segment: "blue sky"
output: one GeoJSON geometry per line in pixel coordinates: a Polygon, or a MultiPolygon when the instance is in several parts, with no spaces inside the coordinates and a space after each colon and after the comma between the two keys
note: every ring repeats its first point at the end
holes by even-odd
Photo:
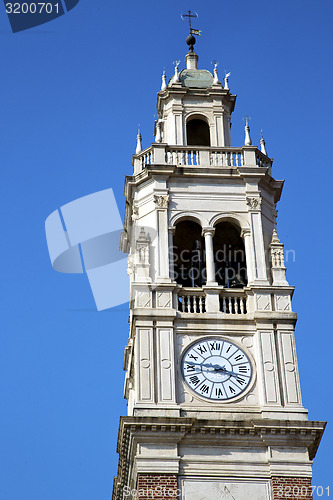
{"type": "MultiPolygon", "coordinates": [[[[295,250],[297,260],[288,263],[288,281],[297,287],[292,305],[299,316],[296,338],[304,404],[313,420],[332,420],[331,371],[332,328],[330,323],[332,268],[331,248],[332,118],[332,4],[328,1],[267,1],[199,2],[120,2],[80,0],[79,4],[67,15],[29,31],[12,34],[2,3],[0,7],[1,72],[0,157],[1,173],[2,265],[0,353],[0,499],[9,500],[109,500],[117,465],[116,444],[119,416],[127,412],[122,393],[124,375],[122,371],[123,350],[128,338],[127,305],[97,313],[87,280],[81,275],[61,275],[51,269],[45,240],[44,221],[53,210],[77,198],[112,186],[122,214],[124,210],[123,186],[125,174],[130,174],[138,122],[141,123],[144,147],[152,142],[156,97],[164,66],[168,77],[172,75],[173,61],[180,58],[184,68],[186,26],[179,16],[190,8],[201,15],[194,25],[204,31],[196,46],[200,68],[212,69],[211,60],[218,59],[220,72],[230,70],[229,89],[238,96],[232,123],[232,143],[236,146],[243,144],[244,115],[249,115],[253,143],[257,144],[262,127],[269,155],[274,158],[274,177],[287,180],[279,207],[278,232],[287,249],[295,250]]],[[[332,433],[328,425],[315,462],[313,485],[330,485],[332,433]]]]}

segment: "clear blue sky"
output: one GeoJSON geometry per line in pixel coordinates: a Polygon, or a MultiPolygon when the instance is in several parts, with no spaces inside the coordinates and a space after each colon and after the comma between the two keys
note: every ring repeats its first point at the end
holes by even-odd
{"type": "MultiPolygon", "coordinates": [[[[332,187],[332,2],[291,0],[217,1],[121,2],[80,0],[78,6],[65,16],[30,31],[12,34],[2,3],[0,9],[1,75],[0,112],[1,218],[2,223],[0,369],[0,500],[109,500],[117,465],[116,444],[119,416],[127,411],[122,394],[124,374],[122,370],[123,350],[128,338],[128,306],[97,313],[87,280],[81,275],[61,275],[51,269],[44,234],[44,220],[53,210],[74,199],[112,186],[123,215],[124,205],[123,190],[124,176],[131,173],[131,156],[134,151],[137,123],[141,123],[144,147],[152,142],[155,107],[163,66],[171,77],[174,59],[181,59],[184,67],[186,26],[179,16],[190,8],[201,15],[194,25],[204,31],[196,46],[200,68],[212,69],[211,60],[218,59],[220,71],[231,70],[230,89],[238,95],[232,128],[233,146],[243,144],[243,116],[249,115],[253,143],[259,143],[259,130],[263,128],[269,154],[274,158],[274,177],[287,180],[279,207],[278,232],[287,249],[295,249],[297,261],[288,263],[288,279],[296,288],[293,306],[299,317],[296,334],[303,398],[311,419],[332,421],[332,331],[330,315],[332,304],[332,187]]],[[[329,485],[331,480],[332,425],[328,425],[315,462],[313,484],[329,485]]]]}

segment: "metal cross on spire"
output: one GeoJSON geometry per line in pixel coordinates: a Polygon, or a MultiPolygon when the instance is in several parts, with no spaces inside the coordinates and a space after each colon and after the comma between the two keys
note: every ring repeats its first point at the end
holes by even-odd
{"type": "Polygon", "coordinates": [[[185,17],[188,17],[189,27],[189,32],[191,35],[191,29],[192,31],[191,24],[191,18],[197,18],[198,16],[198,15],[195,11],[193,15],[189,9],[188,14],[182,14],[181,17],[184,20],[185,17]]]}
{"type": "Polygon", "coordinates": [[[189,34],[191,35],[195,34],[200,36],[201,35],[201,31],[196,29],[193,29],[191,23],[191,19],[194,18],[192,19],[198,18],[198,14],[196,12],[192,13],[189,9],[188,14],[182,14],[181,17],[184,21],[186,17],[188,18],[189,28],[189,34]]]}

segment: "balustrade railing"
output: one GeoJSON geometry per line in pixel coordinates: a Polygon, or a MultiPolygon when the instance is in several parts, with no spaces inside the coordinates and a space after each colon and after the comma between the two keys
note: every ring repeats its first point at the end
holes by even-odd
{"type": "Polygon", "coordinates": [[[197,149],[186,146],[175,146],[171,148],[166,148],[166,162],[170,164],[196,166],[202,165],[203,166],[214,166],[218,167],[222,166],[227,167],[241,166],[244,164],[242,151],[241,149],[225,148],[213,148],[197,149]]]}
{"type": "Polygon", "coordinates": [[[252,166],[256,164],[260,167],[271,167],[273,161],[254,146],[250,148],[248,147],[239,148],[225,147],[221,148],[215,147],[174,146],[157,145],[153,145],[134,156],[134,159],[137,171],[143,169],[146,165],[161,164],[165,163],[171,165],[185,166],[218,167],[239,167],[248,165],[252,166]]]}
{"type": "Polygon", "coordinates": [[[205,296],[203,292],[198,291],[194,290],[188,291],[183,289],[179,292],[178,299],[178,311],[185,313],[206,313],[205,302],[205,296]]]}
{"type": "Polygon", "coordinates": [[[260,167],[271,167],[272,165],[272,160],[269,158],[264,154],[261,151],[257,150],[256,153],[256,164],[260,167]]]}
{"type": "Polygon", "coordinates": [[[247,298],[243,291],[237,291],[224,289],[220,295],[220,311],[226,314],[247,314],[247,298]]]}
{"type": "Polygon", "coordinates": [[[227,166],[225,167],[242,166],[243,164],[243,157],[242,152],[243,151],[239,150],[213,149],[215,150],[210,151],[210,165],[213,166],[227,166]]]}
{"type": "Polygon", "coordinates": [[[140,153],[139,156],[141,164],[141,168],[143,168],[148,164],[153,164],[154,162],[154,152],[152,147],[150,147],[140,153]]]}
{"type": "Polygon", "coordinates": [[[166,163],[170,164],[185,165],[195,166],[200,165],[200,155],[199,151],[192,148],[185,148],[187,149],[181,148],[171,148],[166,150],[166,163]]]}

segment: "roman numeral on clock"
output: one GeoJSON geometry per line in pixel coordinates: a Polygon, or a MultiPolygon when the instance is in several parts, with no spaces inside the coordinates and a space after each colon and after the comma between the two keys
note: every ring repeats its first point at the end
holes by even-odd
{"type": "Polygon", "coordinates": [[[240,365],[238,369],[240,373],[247,373],[248,371],[248,367],[247,369],[246,365],[240,365]]]}
{"type": "Polygon", "coordinates": [[[205,384],[203,384],[200,388],[201,393],[203,393],[204,395],[204,393],[208,394],[209,390],[209,386],[208,386],[205,384]]]}
{"type": "Polygon", "coordinates": [[[251,382],[252,374],[252,365],[246,351],[231,341],[222,340],[218,337],[203,338],[195,342],[185,350],[181,362],[181,367],[184,383],[198,396],[222,405],[225,401],[232,400],[242,395],[248,389],[251,382]]]}
{"type": "Polygon", "coordinates": [[[187,365],[186,368],[187,372],[194,372],[195,370],[195,366],[191,365],[187,365]]]}
{"type": "Polygon", "coordinates": [[[197,348],[200,353],[201,354],[205,354],[203,353],[207,352],[207,350],[205,346],[204,345],[200,346],[199,344],[198,348],[197,348]]]}
{"type": "Polygon", "coordinates": [[[236,356],[235,359],[237,361],[241,361],[239,360],[243,359],[243,355],[240,354],[236,356]]]}
{"type": "Polygon", "coordinates": [[[194,375],[190,377],[189,376],[189,380],[190,380],[192,385],[197,386],[199,384],[200,380],[197,376],[198,375],[194,375]]]}

